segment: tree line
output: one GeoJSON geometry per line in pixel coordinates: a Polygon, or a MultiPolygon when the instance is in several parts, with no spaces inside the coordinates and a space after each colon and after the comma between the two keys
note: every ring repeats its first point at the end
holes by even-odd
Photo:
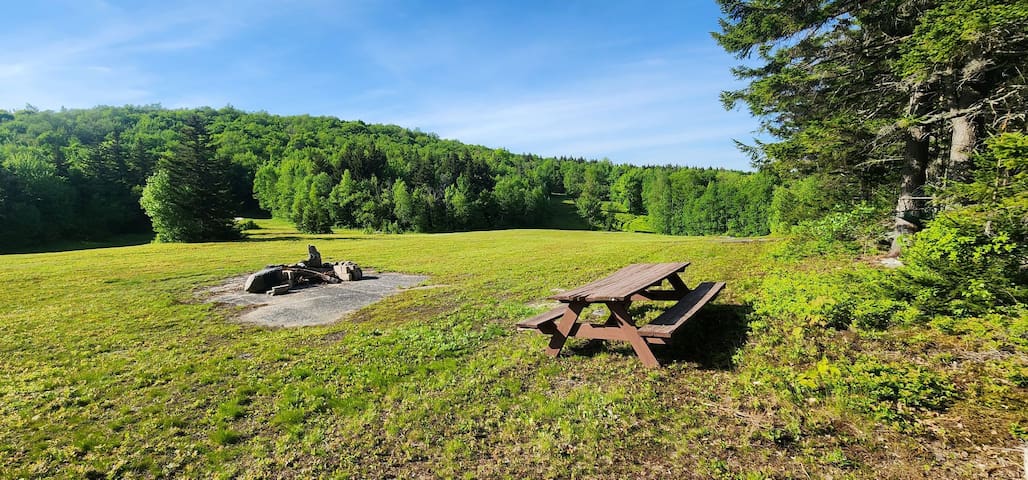
{"type": "Polygon", "coordinates": [[[517,227],[553,227],[561,209],[573,211],[593,228],[642,230],[670,234],[763,234],[769,231],[766,213],[775,181],[770,175],[668,166],[642,167],[571,157],[543,157],[468,144],[401,127],[310,116],[280,116],[231,108],[165,109],[157,105],[45,111],[29,106],[18,111],[0,111],[0,247],[8,248],[62,240],[92,240],[131,232],[156,232],[158,240],[199,241],[234,237],[232,217],[268,214],[294,222],[301,231],[315,233],[340,227],[389,232],[438,232],[517,227]]]}

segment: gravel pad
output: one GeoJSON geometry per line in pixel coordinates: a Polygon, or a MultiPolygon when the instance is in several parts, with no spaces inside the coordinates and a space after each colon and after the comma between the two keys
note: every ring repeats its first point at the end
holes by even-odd
{"type": "Polygon", "coordinates": [[[408,287],[416,285],[426,280],[426,276],[391,273],[371,273],[361,280],[336,284],[319,284],[292,290],[286,294],[275,296],[247,293],[243,289],[243,284],[247,276],[236,277],[219,286],[210,289],[210,302],[240,306],[253,306],[258,307],[242,314],[237,321],[273,327],[297,327],[329,324],[338,321],[345,314],[371,304],[408,287]]]}

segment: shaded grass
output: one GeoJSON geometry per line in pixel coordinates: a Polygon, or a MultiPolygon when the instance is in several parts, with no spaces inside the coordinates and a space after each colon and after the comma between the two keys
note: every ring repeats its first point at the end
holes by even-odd
{"type": "Polygon", "coordinates": [[[545,228],[564,230],[590,230],[592,229],[587,220],[580,215],[573,200],[569,199],[563,195],[551,194],[548,203],[549,213],[546,218],[545,228]]]}
{"type": "Polygon", "coordinates": [[[135,233],[133,234],[124,234],[101,240],[90,241],[86,240],[78,241],[62,241],[30,246],[26,246],[4,249],[0,249],[0,254],[14,254],[37,253],[72,251],[127,246],[141,245],[152,242],[153,234],[149,233],[135,233]]]}

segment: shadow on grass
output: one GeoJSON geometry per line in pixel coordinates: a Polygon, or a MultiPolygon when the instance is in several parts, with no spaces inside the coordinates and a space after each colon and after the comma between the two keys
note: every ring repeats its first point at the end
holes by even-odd
{"type": "MultiPolygon", "coordinates": [[[[700,369],[715,370],[730,370],[735,367],[733,358],[737,351],[745,345],[748,337],[748,316],[751,311],[750,307],[742,305],[709,305],[677,331],[671,345],[652,345],[652,350],[662,364],[681,362],[695,363],[700,369]]],[[[627,343],[614,341],[608,342],[594,340],[569,342],[566,351],[573,355],[592,356],[605,351],[635,356],[634,350],[627,343]]],[[[645,305],[638,308],[633,307],[633,313],[660,308],[656,306],[645,305]]]]}
{"type": "MultiPolygon", "coordinates": [[[[285,234],[283,235],[249,236],[241,240],[244,242],[261,242],[284,241],[298,241],[302,240],[307,241],[321,241],[344,240],[366,240],[366,238],[352,237],[326,236],[310,236],[285,234]]],[[[375,238],[378,240],[382,238],[375,238]]]]}
{"type": "Polygon", "coordinates": [[[676,333],[671,345],[654,347],[654,352],[663,363],[683,361],[695,363],[702,369],[732,370],[735,366],[733,357],[746,343],[748,336],[748,317],[752,310],[748,305],[708,305],[676,333]]]}
{"type": "Polygon", "coordinates": [[[567,199],[564,195],[552,194],[549,200],[549,214],[540,225],[534,228],[540,228],[560,230],[590,230],[592,229],[588,222],[579,214],[573,201],[567,199]]]}
{"type": "Polygon", "coordinates": [[[37,245],[6,248],[0,248],[0,254],[20,254],[51,253],[84,250],[119,247],[136,246],[151,243],[154,237],[153,233],[147,233],[143,234],[127,234],[118,236],[110,239],[99,241],[61,241],[37,245]]]}

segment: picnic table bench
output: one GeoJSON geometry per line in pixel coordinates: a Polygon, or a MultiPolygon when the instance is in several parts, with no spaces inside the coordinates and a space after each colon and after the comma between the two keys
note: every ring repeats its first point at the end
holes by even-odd
{"type": "Polygon", "coordinates": [[[650,344],[669,344],[675,333],[706,304],[715,298],[725,286],[725,282],[704,282],[692,289],[688,288],[678,274],[688,266],[688,262],[654,263],[629,265],[602,279],[547,298],[562,302],[561,306],[520,322],[516,325],[521,329],[537,330],[551,337],[546,353],[554,357],[558,356],[569,337],[605,340],[616,340],[629,342],[642,363],[649,367],[659,367],[660,363],[650,349],[650,344]],[[641,327],[637,327],[629,312],[629,307],[633,301],[677,301],[674,305],[651,322],[641,327]],[[580,315],[589,304],[603,303],[610,310],[610,315],[604,324],[578,323],[580,315]],[[670,289],[660,288],[665,281],[669,283],[670,289]]]}

